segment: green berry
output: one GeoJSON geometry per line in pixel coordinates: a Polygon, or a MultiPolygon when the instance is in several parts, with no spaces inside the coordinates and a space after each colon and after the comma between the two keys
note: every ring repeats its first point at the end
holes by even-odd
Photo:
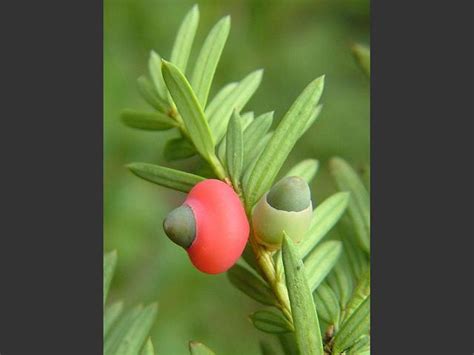
{"type": "Polygon", "coordinates": [[[263,196],[253,209],[252,218],[252,222],[254,234],[258,242],[272,251],[281,247],[283,236],[283,232],[286,232],[295,243],[299,243],[305,235],[309,227],[312,216],[312,204],[310,196],[310,190],[308,185],[301,177],[285,177],[273,186],[271,190],[263,196]]]}

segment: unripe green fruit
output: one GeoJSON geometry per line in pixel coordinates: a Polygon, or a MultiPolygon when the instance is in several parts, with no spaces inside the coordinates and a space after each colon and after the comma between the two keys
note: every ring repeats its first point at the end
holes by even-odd
{"type": "Polygon", "coordinates": [[[264,245],[269,249],[274,250],[280,248],[283,237],[283,230],[295,243],[299,243],[306,233],[310,225],[312,214],[312,205],[309,187],[307,183],[299,177],[286,177],[281,180],[267,193],[263,196],[253,209],[252,220],[254,234],[258,242],[264,245]]]}

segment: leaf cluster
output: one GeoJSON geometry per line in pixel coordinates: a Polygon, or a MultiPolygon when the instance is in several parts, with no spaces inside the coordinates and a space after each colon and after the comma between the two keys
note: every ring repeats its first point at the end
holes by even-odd
{"type": "Polygon", "coordinates": [[[149,334],[157,313],[157,304],[153,303],[146,306],[138,305],[126,310],[122,301],[117,301],[106,306],[107,297],[116,265],[117,259],[117,253],[114,251],[104,255],[104,272],[103,283],[104,307],[103,328],[104,350],[105,355],[121,354],[132,355],[154,355],[155,353],[149,334]]]}
{"type": "MultiPolygon", "coordinates": [[[[139,92],[154,111],[142,112],[128,109],[123,112],[122,121],[129,127],[150,131],[175,130],[179,136],[169,140],[164,147],[164,157],[169,161],[198,156],[211,173],[206,175],[193,171],[183,171],[148,163],[132,163],[127,166],[133,174],[152,183],[186,193],[197,183],[208,177],[218,178],[230,184],[240,197],[249,218],[255,204],[272,186],[290,152],[301,137],[317,119],[322,107],[319,102],[324,88],[324,75],[308,83],[273,130],[273,112],[256,114],[252,111],[243,112],[244,107],[256,91],[262,79],[263,71],[257,70],[245,76],[242,80],[226,84],[209,100],[209,94],[213,79],[230,30],[230,16],[224,17],[212,28],[203,43],[193,67],[187,67],[199,20],[199,9],[195,5],[185,17],[180,27],[168,62],[152,50],[149,61],[149,77],[143,76],[138,79],[139,92]]],[[[335,158],[330,161],[330,170],[339,191],[329,197],[315,208],[310,228],[300,244],[296,245],[285,235],[282,250],[271,252],[257,244],[252,236],[242,256],[243,260],[228,271],[228,278],[234,286],[253,299],[265,306],[248,317],[256,329],[277,335],[286,353],[317,354],[362,353],[370,351],[369,322],[370,294],[370,273],[369,269],[370,231],[369,194],[353,169],[343,159],[335,158]],[[337,223],[341,238],[324,240],[337,223]]],[[[313,159],[305,159],[285,173],[286,176],[300,176],[310,183],[318,171],[319,163],[313,159]]],[[[210,350],[200,343],[190,342],[191,354],[212,354],[210,350]]],[[[357,51],[356,56],[363,67],[367,68],[365,57],[357,51]]],[[[262,354],[268,348],[262,344],[262,354]]]]}
{"type": "MultiPolygon", "coordinates": [[[[355,172],[345,161],[339,158],[333,158],[330,162],[330,171],[340,191],[323,201],[314,211],[310,229],[300,244],[295,245],[286,237],[281,251],[272,256],[278,278],[283,279],[287,289],[291,311],[290,321],[285,315],[284,310],[272,291],[272,287],[259,270],[257,264],[248,250],[243,256],[247,265],[236,265],[228,272],[230,281],[245,294],[268,308],[257,311],[249,317],[256,328],[267,333],[276,334],[289,355],[297,351],[306,354],[337,354],[345,352],[352,354],[370,352],[370,284],[369,251],[366,244],[369,239],[370,221],[367,221],[367,228],[361,229],[356,228],[362,217],[369,213],[368,192],[355,172]],[[327,233],[338,224],[342,238],[325,240],[327,233]]],[[[317,162],[313,163],[310,170],[308,161],[304,161],[290,169],[289,176],[296,171],[313,172],[306,177],[312,178],[317,169],[317,162]]]]}
{"type": "MultiPolygon", "coordinates": [[[[123,301],[117,301],[106,305],[107,298],[117,261],[117,252],[114,251],[104,254],[103,291],[103,304],[104,308],[103,325],[104,355],[156,355],[150,335],[150,331],[156,318],[158,305],[155,302],[146,306],[139,305],[125,310],[123,301]]],[[[199,342],[189,341],[189,351],[191,355],[212,355],[215,353],[199,342]]]]}

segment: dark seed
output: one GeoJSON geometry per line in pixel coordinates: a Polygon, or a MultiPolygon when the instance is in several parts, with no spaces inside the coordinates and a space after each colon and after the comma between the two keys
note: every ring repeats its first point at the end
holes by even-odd
{"type": "Polygon", "coordinates": [[[178,245],[186,249],[190,247],[195,238],[196,228],[194,215],[191,208],[186,205],[182,205],[169,213],[165,219],[163,223],[163,227],[166,234],[170,239],[172,241],[178,245]]]}
{"type": "Polygon", "coordinates": [[[295,176],[284,178],[274,185],[267,196],[267,202],[273,207],[279,210],[299,212],[305,209],[309,206],[311,197],[308,184],[302,178],[295,176]]]}

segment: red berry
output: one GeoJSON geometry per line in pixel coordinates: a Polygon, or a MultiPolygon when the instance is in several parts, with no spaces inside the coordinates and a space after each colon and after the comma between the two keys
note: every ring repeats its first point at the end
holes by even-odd
{"type": "Polygon", "coordinates": [[[193,211],[195,226],[195,236],[190,246],[186,249],[191,261],[196,268],[205,273],[216,274],[224,272],[234,265],[241,255],[247,242],[249,234],[249,225],[244,208],[238,196],[230,186],[219,180],[209,179],[196,184],[189,193],[183,205],[188,207],[193,211]]]}

